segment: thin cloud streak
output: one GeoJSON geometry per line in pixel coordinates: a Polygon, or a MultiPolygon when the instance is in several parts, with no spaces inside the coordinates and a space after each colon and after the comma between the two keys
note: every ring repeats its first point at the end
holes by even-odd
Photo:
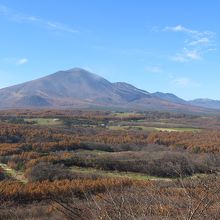
{"type": "Polygon", "coordinates": [[[162,69],[158,66],[147,66],[146,68],[145,66],[145,71],[148,73],[161,73],[162,71],[162,69]]]}
{"type": "Polygon", "coordinates": [[[199,87],[201,86],[200,83],[196,82],[189,78],[183,77],[178,77],[180,78],[176,78],[171,81],[171,85],[172,84],[175,86],[183,88],[192,87],[199,87]]]}
{"type": "Polygon", "coordinates": [[[25,57],[17,58],[19,57],[15,58],[17,57],[11,57],[9,58],[7,57],[1,60],[0,61],[1,62],[2,62],[6,64],[11,66],[18,65],[23,65],[27,63],[28,63],[29,60],[25,57]]]}
{"type": "Polygon", "coordinates": [[[9,8],[3,5],[0,5],[0,16],[4,16],[5,17],[9,20],[17,22],[28,22],[32,23],[36,25],[39,25],[48,29],[56,31],[72,33],[73,34],[79,33],[79,31],[65,24],[57,22],[47,20],[34,16],[28,16],[16,11],[9,8]]]}
{"type": "Polygon", "coordinates": [[[22,65],[27,63],[28,61],[28,59],[26,58],[22,58],[18,60],[17,60],[16,64],[18,65],[22,65]]]}

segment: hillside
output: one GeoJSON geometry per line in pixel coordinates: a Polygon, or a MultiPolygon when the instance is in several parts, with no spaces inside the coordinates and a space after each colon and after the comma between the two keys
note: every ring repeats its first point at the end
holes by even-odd
{"type": "Polygon", "coordinates": [[[102,77],[79,68],[76,68],[65,71],[60,71],[42,78],[5,88],[0,90],[0,100],[1,98],[0,108],[92,108],[111,108],[124,109],[147,110],[163,110],[201,112],[205,110],[196,106],[192,106],[192,103],[188,103],[185,101],[172,94],[159,93],[154,93],[152,94],[146,91],[137,88],[124,82],[120,82],[112,83],[102,77]]]}

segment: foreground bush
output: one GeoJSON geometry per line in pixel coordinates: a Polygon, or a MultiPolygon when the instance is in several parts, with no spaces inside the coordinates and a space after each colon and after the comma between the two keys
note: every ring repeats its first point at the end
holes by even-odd
{"type": "Polygon", "coordinates": [[[24,184],[18,182],[8,181],[0,181],[0,191],[1,199],[5,201],[16,201],[20,203],[24,203],[29,201],[38,201],[58,197],[67,197],[74,196],[82,198],[88,193],[97,193],[104,192],[108,189],[128,186],[132,184],[132,181],[128,179],[123,179],[108,178],[104,179],[90,180],[85,179],[81,180],[57,180],[52,182],[48,181],[36,182],[24,184]]]}

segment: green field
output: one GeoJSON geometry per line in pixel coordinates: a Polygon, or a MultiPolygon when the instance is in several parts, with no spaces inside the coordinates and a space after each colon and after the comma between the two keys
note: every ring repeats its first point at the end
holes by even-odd
{"type": "Polygon", "coordinates": [[[202,129],[197,128],[183,127],[177,127],[173,128],[167,127],[154,127],[138,126],[125,126],[115,125],[111,125],[113,126],[109,126],[107,127],[111,130],[135,130],[152,131],[160,131],[177,132],[186,132],[184,131],[193,132],[198,132],[202,130],[202,129]]]}
{"type": "Polygon", "coordinates": [[[128,172],[110,171],[102,170],[93,168],[89,168],[73,166],[73,167],[70,168],[72,172],[86,174],[96,174],[102,176],[110,177],[121,178],[130,178],[136,180],[161,180],[170,181],[173,179],[166,178],[162,178],[151,176],[145,174],[133,172],[128,172]]]}
{"type": "Polygon", "coordinates": [[[154,128],[155,130],[160,131],[175,132],[199,132],[203,129],[195,128],[190,128],[184,127],[186,128],[182,127],[184,128],[180,127],[182,128],[154,128]]]}
{"type": "Polygon", "coordinates": [[[119,118],[123,118],[135,116],[143,116],[141,114],[133,112],[121,112],[119,113],[115,113],[112,115],[119,118]]]}
{"type": "Polygon", "coordinates": [[[36,125],[47,126],[56,126],[61,125],[64,123],[60,120],[55,118],[33,118],[29,119],[25,119],[26,122],[32,122],[36,124],[36,125]]]}

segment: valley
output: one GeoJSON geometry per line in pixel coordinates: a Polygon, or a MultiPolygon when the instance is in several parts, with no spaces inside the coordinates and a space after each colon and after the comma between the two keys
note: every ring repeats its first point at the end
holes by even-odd
{"type": "Polygon", "coordinates": [[[220,1],[165,0],[78,0],[60,1],[48,0],[26,1],[0,0],[0,187],[0,220],[220,220],[220,77],[219,64],[220,52],[219,48],[220,20],[220,1]]]}

